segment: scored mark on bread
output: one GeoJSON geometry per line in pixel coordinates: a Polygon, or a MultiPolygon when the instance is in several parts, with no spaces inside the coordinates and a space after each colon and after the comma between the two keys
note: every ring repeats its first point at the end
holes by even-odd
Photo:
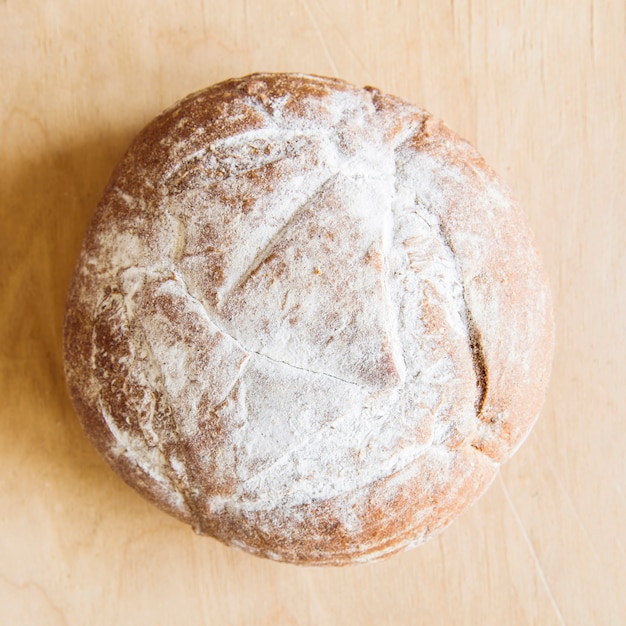
{"type": "MultiPolygon", "coordinates": [[[[417,197],[413,200],[415,207],[421,210],[432,219],[428,220],[417,214],[424,222],[450,253],[451,259],[454,264],[456,273],[460,282],[463,307],[462,316],[466,329],[476,382],[476,394],[474,404],[476,417],[480,419],[488,391],[488,367],[482,343],[482,334],[473,317],[469,305],[466,290],[466,282],[459,261],[459,257],[442,220],[428,205],[428,203],[417,197]]],[[[410,253],[411,264],[416,263],[418,268],[427,258],[421,258],[414,253],[410,253]]],[[[402,144],[397,144],[396,149],[396,173],[400,168],[400,157],[398,150],[402,144]]],[[[423,132],[426,117],[418,132],[423,132]]],[[[396,193],[399,193],[398,182],[396,180],[396,193]]]]}
{"type": "Polygon", "coordinates": [[[268,137],[267,129],[255,129],[240,133],[222,140],[219,144],[201,148],[177,161],[163,177],[160,188],[168,195],[176,195],[181,189],[196,185],[195,177],[200,177],[205,184],[217,184],[226,178],[255,171],[291,158],[289,151],[295,145],[311,141],[311,137],[304,133],[297,131],[276,130],[276,137],[268,137]]]}
{"type": "Polygon", "coordinates": [[[221,303],[226,304],[230,296],[244,285],[254,274],[258,269],[268,258],[283,236],[287,231],[290,225],[297,217],[301,213],[306,210],[311,203],[339,174],[337,173],[331,175],[324,180],[305,201],[294,209],[286,220],[277,230],[266,245],[256,253],[251,263],[228,290],[221,295],[220,299],[221,303]]]}
{"type": "MultiPolygon", "coordinates": [[[[340,423],[348,420],[352,417],[347,414],[340,414],[337,418],[331,422],[323,425],[318,429],[310,433],[305,437],[299,440],[298,443],[288,449],[282,454],[273,460],[271,464],[249,477],[239,485],[235,494],[233,494],[233,499],[240,497],[244,497],[248,487],[262,477],[268,474],[275,468],[299,450],[301,450],[320,437],[322,433],[332,430],[340,423]]],[[[239,508],[250,508],[250,506],[242,506],[243,503],[239,503],[239,508]]]]}
{"type": "MultiPolygon", "coordinates": [[[[139,434],[147,450],[158,450],[161,459],[167,468],[166,473],[162,478],[171,481],[181,496],[190,516],[195,519],[201,519],[201,515],[190,491],[190,482],[186,463],[175,463],[172,454],[172,438],[179,439],[180,433],[173,417],[172,401],[165,387],[163,372],[140,326],[134,322],[122,297],[122,290],[120,285],[117,289],[110,290],[96,309],[101,314],[115,315],[115,319],[122,325],[116,338],[116,344],[126,343],[129,347],[127,358],[132,357],[132,362],[123,366],[119,361],[112,370],[112,376],[107,376],[108,370],[98,367],[94,369],[99,382],[98,401],[101,412],[111,432],[124,450],[117,450],[116,455],[132,452],[130,459],[145,471],[141,462],[141,456],[136,449],[130,451],[128,438],[137,440],[134,435],[139,434]],[[131,346],[141,346],[141,360],[149,364],[148,370],[158,371],[158,379],[153,381],[153,387],[145,391],[150,391],[156,404],[153,415],[148,424],[144,424],[139,420],[136,428],[123,433],[115,422],[115,417],[107,407],[111,399],[115,399],[117,394],[112,385],[116,376],[125,379],[123,384],[127,395],[132,384],[134,371],[143,372],[146,366],[138,366],[136,350],[130,349],[131,346]],[[150,428],[158,438],[155,445],[145,428],[150,428]],[[118,303],[113,309],[105,304],[115,297],[118,303]]],[[[105,338],[104,344],[100,346],[100,353],[109,359],[114,358],[114,346],[105,338]]],[[[92,337],[93,359],[98,353],[98,347],[102,342],[96,336],[98,325],[94,325],[92,337]]],[[[174,446],[179,453],[180,447],[174,446]]],[[[125,419],[130,427],[132,423],[125,419]]]]}
{"type": "Polygon", "coordinates": [[[488,389],[488,372],[486,360],[482,343],[482,335],[474,320],[470,310],[466,303],[467,320],[470,346],[472,353],[475,375],[476,373],[478,391],[475,403],[476,416],[480,418],[486,400],[488,389]]]}
{"type": "MultiPolygon", "coordinates": [[[[458,256],[447,232],[442,222],[437,220],[438,226],[437,233],[443,243],[451,253],[462,288],[462,298],[464,306],[464,321],[467,329],[468,339],[476,381],[476,396],[474,404],[476,417],[480,419],[488,390],[488,372],[486,360],[482,344],[482,335],[475,322],[470,309],[467,298],[465,282],[459,263],[458,256]]],[[[429,211],[425,203],[420,203],[420,207],[427,211],[429,211]]]]}

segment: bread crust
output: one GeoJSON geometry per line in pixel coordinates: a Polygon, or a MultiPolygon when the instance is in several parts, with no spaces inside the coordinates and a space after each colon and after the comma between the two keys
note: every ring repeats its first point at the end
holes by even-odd
{"type": "Polygon", "coordinates": [[[370,87],[360,89],[336,79],[294,74],[257,74],[224,82],[191,95],[161,114],[139,134],[114,172],[89,227],[68,295],[64,331],[65,364],[68,387],[87,435],[117,473],[150,501],[203,533],[261,556],[294,563],[336,565],[380,558],[423,542],[445,527],[484,492],[498,470],[527,436],[540,410],[547,387],[553,351],[553,321],[547,280],[525,219],[509,191],[473,147],[424,110],[370,87]]]}

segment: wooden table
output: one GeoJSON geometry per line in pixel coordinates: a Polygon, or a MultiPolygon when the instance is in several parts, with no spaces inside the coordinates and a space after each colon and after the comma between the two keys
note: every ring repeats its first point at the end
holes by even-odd
{"type": "Polygon", "coordinates": [[[626,5],[622,1],[466,0],[305,0],[161,1],[1,0],[0,5],[0,565],[0,625],[351,625],[420,624],[491,625],[546,624],[616,625],[626,623],[626,369],[623,356],[626,345],[626,5]],[[504,468],[489,492],[445,533],[419,549],[376,564],[338,569],[307,569],[266,562],[201,537],[145,502],[112,473],[83,436],[65,390],[60,343],[65,293],[87,221],[113,167],[134,134],[159,111],[194,89],[255,70],[312,72],[377,86],[433,111],[474,144],[515,189],[533,227],[553,285],[559,334],[552,383],[543,414],[523,448],[504,468]]]}

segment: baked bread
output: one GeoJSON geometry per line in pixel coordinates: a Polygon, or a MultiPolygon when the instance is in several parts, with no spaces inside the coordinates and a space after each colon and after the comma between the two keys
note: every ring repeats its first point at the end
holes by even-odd
{"type": "Polygon", "coordinates": [[[116,169],[88,229],[68,297],[64,333],[66,374],[71,395],[88,436],[120,476],[156,505],[208,535],[261,556],[301,564],[342,564],[379,558],[423,542],[445,527],[482,493],[529,432],[545,397],[553,349],[553,322],[546,278],[524,217],[504,185],[474,149],[426,111],[372,88],[357,88],[339,80],[304,75],[258,74],[221,83],[189,96],[159,116],[140,133],[116,169]]]}

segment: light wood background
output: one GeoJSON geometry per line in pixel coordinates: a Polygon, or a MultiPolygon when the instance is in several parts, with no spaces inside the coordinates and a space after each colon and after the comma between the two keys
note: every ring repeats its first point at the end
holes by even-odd
{"type": "Polygon", "coordinates": [[[405,625],[615,625],[626,624],[626,271],[626,5],[618,0],[387,0],[167,0],[0,0],[0,625],[405,625]],[[544,411],[531,436],[484,497],[442,535],[421,548],[381,563],[340,569],[308,569],[266,562],[205,539],[146,503],[113,474],[84,438],[65,390],[60,346],[65,293],[84,230],[110,172],[133,135],[158,112],[189,92],[226,78],[261,70],[313,72],[376,86],[426,107],[475,144],[522,198],[553,284],[558,334],[552,384],[544,411]]]}

